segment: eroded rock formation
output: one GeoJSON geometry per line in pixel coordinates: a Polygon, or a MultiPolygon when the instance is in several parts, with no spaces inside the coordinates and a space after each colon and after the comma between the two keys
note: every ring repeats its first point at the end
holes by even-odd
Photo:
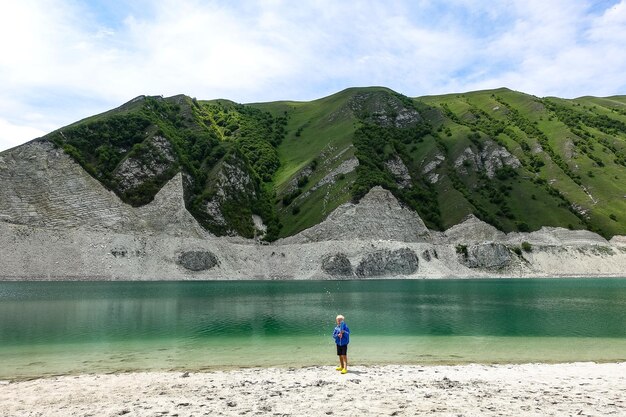
{"type": "Polygon", "coordinates": [[[178,236],[203,237],[209,235],[196,221],[184,206],[182,180],[182,175],[178,174],[162,188],[151,203],[138,208],[134,208],[124,203],[112,192],[108,190],[98,181],[92,177],[67,155],[52,144],[44,140],[36,140],[1,154],[0,167],[0,219],[11,223],[55,229],[60,228],[88,228],[93,230],[124,232],[164,233],[178,236]]]}
{"type": "Polygon", "coordinates": [[[392,251],[385,249],[366,254],[356,268],[356,275],[363,278],[376,277],[391,277],[411,275],[417,272],[419,263],[418,258],[414,251],[408,248],[403,248],[392,251]]]}
{"type": "Polygon", "coordinates": [[[495,269],[502,269],[510,265],[512,258],[511,251],[504,244],[489,242],[491,243],[486,243],[471,245],[466,247],[462,246],[458,247],[459,258],[460,262],[470,268],[495,269]]]}
{"type": "Polygon", "coordinates": [[[283,239],[283,243],[295,243],[316,242],[328,240],[345,240],[354,239],[375,240],[379,239],[412,242],[424,241],[429,235],[429,231],[417,213],[400,205],[396,198],[388,191],[380,187],[374,187],[358,204],[348,203],[341,206],[331,213],[326,220],[289,238],[283,239]]]}
{"type": "Polygon", "coordinates": [[[187,269],[191,271],[204,271],[212,268],[218,265],[219,261],[217,257],[212,253],[208,251],[203,251],[199,250],[197,251],[186,251],[181,253],[178,258],[178,264],[187,269]]]}
{"type": "MultiPolygon", "coordinates": [[[[357,204],[349,203],[339,207],[321,223],[296,235],[269,245],[261,245],[258,241],[236,237],[217,238],[204,230],[184,206],[182,174],[175,175],[147,205],[137,208],[128,205],[90,176],[68,156],[45,140],[38,140],[3,153],[0,160],[0,279],[267,279],[429,277],[534,276],[623,276],[626,269],[626,241],[624,237],[614,236],[610,242],[593,232],[546,227],[531,233],[503,233],[473,216],[443,232],[430,232],[415,212],[400,205],[389,191],[376,186],[357,204]]],[[[244,193],[248,184],[244,175],[225,166],[223,178],[224,187],[240,188],[244,193]]]]}
{"type": "Polygon", "coordinates": [[[354,275],[352,265],[350,261],[347,256],[343,253],[336,253],[323,257],[321,266],[323,271],[329,275],[333,277],[350,277],[354,275]]]}

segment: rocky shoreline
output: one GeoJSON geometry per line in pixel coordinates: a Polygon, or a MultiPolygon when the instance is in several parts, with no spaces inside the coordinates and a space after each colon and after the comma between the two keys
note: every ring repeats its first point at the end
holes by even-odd
{"type": "Polygon", "coordinates": [[[355,240],[265,245],[234,242],[219,238],[206,239],[95,232],[81,229],[68,231],[50,230],[0,223],[0,244],[3,250],[0,259],[1,280],[152,280],[259,279],[287,280],[292,279],[454,278],[507,277],[620,277],[626,276],[626,247],[612,244],[546,245],[533,244],[530,253],[519,249],[519,245],[490,242],[465,245],[441,243],[355,240]]]}

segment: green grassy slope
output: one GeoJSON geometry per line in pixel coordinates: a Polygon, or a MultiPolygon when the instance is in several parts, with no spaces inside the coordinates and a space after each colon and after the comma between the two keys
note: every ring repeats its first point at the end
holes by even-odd
{"type": "Polygon", "coordinates": [[[286,136],[278,148],[281,165],[274,177],[273,185],[279,198],[277,209],[283,226],[280,236],[288,236],[320,222],[339,205],[350,200],[350,185],[355,179],[355,173],[343,177],[331,185],[315,188],[317,184],[330,174],[343,163],[354,157],[353,138],[358,122],[347,105],[355,93],[362,91],[373,92],[390,90],[382,88],[371,87],[363,89],[351,88],[328,97],[309,102],[282,102],[251,104],[251,106],[267,111],[277,116],[282,114],[287,115],[286,136]]]}
{"type": "Polygon", "coordinates": [[[227,100],[198,101],[185,96],[137,98],[119,108],[88,118],[48,135],[49,139],[77,160],[88,172],[130,204],[141,205],[150,201],[163,184],[181,169],[185,175],[185,200],[190,212],[213,234],[257,235],[251,217],[258,214],[268,226],[267,239],[291,235],[322,221],[334,208],[350,200],[357,201],[374,185],[383,185],[405,204],[418,212],[430,228],[447,229],[471,213],[505,231],[527,231],[549,226],[590,229],[608,237],[626,232],[626,97],[541,98],[505,89],[409,98],[383,87],[350,88],[330,96],[309,102],[287,101],[241,105],[227,100]],[[128,181],[128,166],[137,167],[137,181],[128,181]]]}
{"type": "Polygon", "coordinates": [[[623,150],[626,143],[626,126],[622,121],[626,107],[623,98],[600,99],[596,98],[582,98],[571,100],[549,98],[543,99],[504,89],[416,99],[443,110],[448,117],[440,126],[453,132],[451,159],[457,156],[454,150],[473,145],[467,139],[471,131],[493,138],[518,158],[522,164],[515,177],[504,180],[488,181],[500,188],[504,186],[513,188],[500,199],[485,198],[485,193],[481,191],[486,182],[465,176],[459,188],[464,185],[472,191],[469,198],[474,200],[473,208],[479,211],[483,208],[488,214],[496,213],[495,217],[482,215],[489,221],[508,231],[520,226],[534,230],[543,225],[591,229],[608,237],[626,232],[626,223],[617,216],[626,209],[625,184],[621,179],[626,173],[623,150]],[[512,216],[500,216],[493,200],[503,201],[497,207],[509,206],[512,216]]]}

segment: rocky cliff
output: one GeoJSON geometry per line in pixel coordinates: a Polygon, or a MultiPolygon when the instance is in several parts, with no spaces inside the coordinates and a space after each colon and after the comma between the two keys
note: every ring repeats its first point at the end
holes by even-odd
{"type": "Polygon", "coordinates": [[[81,120],[22,146],[0,153],[0,279],[322,279],[407,277],[415,278],[505,276],[626,276],[626,188],[626,97],[562,99],[537,97],[505,89],[438,96],[410,98],[383,87],[350,88],[316,101],[239,104],[226,100],[199,100],[184,96],[141,96],[108,112],[81,120]]]}
{"type": "Polygon", "coordinates": [[[215,237],[204,230],[184,207],[182,176],[177,175],[166,184],[150,204],[136,208],[126,204],[87,173],[70,158],[46,141],[35,141],[0,155],[0,279],[107,279],[151,280],[156,279],[296,279],[488,277],[507,276],[623,276],[626,270],[626,246],[624,237],[614,237],[610,242],[591,232],[548,227],[532,233],[503,233],[472,216],[444,232],[429,231],[415,212],[401,205],[389,191],[375,186],[358,204],[346,203],[331,213],[325,221],[294,236],[269,244],[250,239],[215,237]]]}
{"type": "Polygon", "coordinates": [[[192,237],[204,237],[209,234],[200,226],[184,207],[182,177],[179,173],[157,194],[150,204],[136,208],[124,203],[113,193],[92,177],[67,155],[46,140],[36,140],[3,153],[0,157],[0,220],[10,223],[54,230],[88,229],[93,231],[145,233],[192,237]]]}
{"type": "Polygon", "coordinates": [[[396,198],[388,191],[378,186],[373,188],[362,198],[358,204],[347,203],[339,207],[329,215],[327,219],[317,225],[305,230],[294,236],[283,239],[280,244],[318,242],[329,240],[337,240],[341,241],[354,239],[365,240],[392,240],[406,242],[414,242],[425,241],[429,236],[429,231],[417,213],[400,205],[396,198]]]}

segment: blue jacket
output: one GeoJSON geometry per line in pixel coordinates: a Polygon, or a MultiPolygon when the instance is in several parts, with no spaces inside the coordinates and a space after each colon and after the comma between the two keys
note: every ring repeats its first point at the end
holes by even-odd
{"type": "Polygon", "coordinates": [[[346,345],[349,343],[349,339],[350,331],[348,327],[345,322],[341,322],[341,324],[335,327],[333,334],[333,337],[337,345],[342,346],[346,345]],[[343,334],[341,338],[339,338],[339,334],[343,331],[343,334]]]}

